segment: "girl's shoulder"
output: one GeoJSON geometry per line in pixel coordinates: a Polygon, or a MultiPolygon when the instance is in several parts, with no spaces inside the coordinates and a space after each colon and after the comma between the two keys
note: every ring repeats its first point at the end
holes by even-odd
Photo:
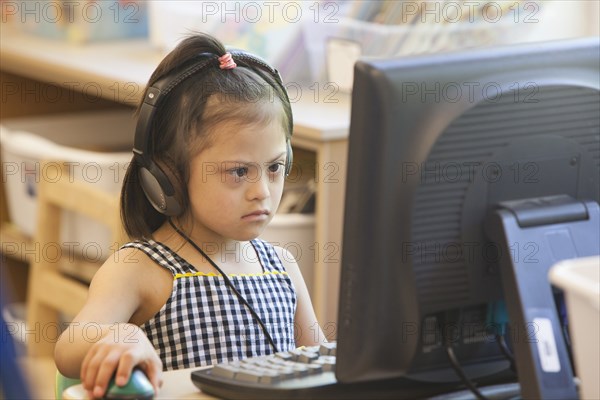
{"type": "Polygon", "coordinates": [[[151,248],[147,242],[139,241],[126,243],[106,259],[102,267],[119,270],[123,274],[136,273],[140,273],[143,271],[148,271],[149,267],[155,267],[157,263],[155,259],[156,257],[155,252],[149,251],[151,248]]]}
{"type": "Polygon", "coordinates": [[[117,297],[127,306],[132,315],[127,315],[128,320],[137,324],[142,323],[157,311],[162,305],[171,292],[173,278],[171,273],[164,268],[160,268],[154,260],[137,246],[123,246],[108,258],[96,273],[90,285],[90,295],[91,301],[97,304],[106,303],[110,299],[117,297]]]}
{"type": "Polygon", "coordinates": [[[92,280],[90,288],[95,293],[99,292],[98,288],[109,288],[106,292],[109,296],[115,290],[119,290],[126,289],[134,292],[138,289],[144,287],[146,282],[168,277],[162,269],[157,267],[154,261],[143,252],[135,247],[126,246],[121,248],[107,258],[95,274],[92,280]]]}
{"type": "Polygon", "coordinates": [[[280,264],[284,270],[294,269],[298,268],[295,257],[289,249],[273,244],[257,238],[252,241],[253,245],[258,251],[260,257],[267,260],[273,264],[280,264]]]}

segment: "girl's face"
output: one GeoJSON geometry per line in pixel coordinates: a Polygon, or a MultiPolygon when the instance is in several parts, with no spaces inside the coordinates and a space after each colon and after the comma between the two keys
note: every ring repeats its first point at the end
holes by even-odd
{"type": "Polygon", "coordinates": [[[275,214],[281,198],[285,177],[286,147],[285,133],[279,118],[272,118],[269,123],[243,125],[236,122],[225,122],[216,126],[211,145],[192,158],[188,188],[190,199],[190,212],[194,222],[192,234],[205,241],[212,240],[219,242],[226,240],[248,241],[259,236],[275,214]]]}

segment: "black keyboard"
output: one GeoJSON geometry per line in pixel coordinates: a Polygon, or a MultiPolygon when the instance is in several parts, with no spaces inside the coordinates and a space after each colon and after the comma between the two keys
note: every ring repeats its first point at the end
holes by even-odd
{"type": "Polygon", "coordinates": [[[319,346],[301,347],[291,351],[217,364],[210,368],[192,372],[191,377],[193,383],[205,393],[221,398],[235,400],[264,399],[411,399],[433,396],[437,394],[446,393],[460,389],[458,385],[423,384],[410,379],[403,378],[355,383],[344,383],[338,382],[335,375],[336,357],[336,343],[326,343],[319,346]]]}

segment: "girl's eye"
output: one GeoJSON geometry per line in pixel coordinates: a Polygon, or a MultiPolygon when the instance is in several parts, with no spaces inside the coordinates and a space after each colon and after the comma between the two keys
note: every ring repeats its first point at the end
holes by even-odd
{"type": "Polygon", "coordinates": [[[271,164],[268,168],[269,172],[273,173],[277,173],[281,171],[283,166],[283,164],[281,163],[274,163],[276,164],[271,164]]]}
{"type": "Polygon", "coordinates": [[[248,173],[248,168],[246,167],[241,167],[237,168],[230,170],[230,174],[237,178],[240,178],[246,176],[248,173]]]}

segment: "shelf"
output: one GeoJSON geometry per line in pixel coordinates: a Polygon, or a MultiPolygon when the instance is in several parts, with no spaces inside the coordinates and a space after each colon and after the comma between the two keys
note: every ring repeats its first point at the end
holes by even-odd
{"type": "Polygon", "coordinates": [[[107,41],[86,45],[81,45],[24,34],[3,23],[2,30],[3,39],[0,43],[0,50],[3,71],[78,91],[88,91],[90,96],[96,96],[116,102],[135,105],[142,96],[143,87],[157,64],[161,61],[162,55],[153,49],[147,40],[107,41]]]}
{"type": "Polygon", "coordinates": [[[2,243],[2,255],[21,262],[30,262],[33,254],[25,250],[31,249],[33,244],[31,237],[22,233],[18,227],[12,223],[4,221],[0,225],[0,235],[2,243]]]}
{"type": "MultiPolygon", "coordinates": [[[[162,52],[152,47],[151,43],[146,39],[100,42],[83,45],[48,39],[21,33],[5,24],[1,27],[3,39],[0,43],[0,56],[2,60],[1,70],[62,87],[87,92],[91,96],[96,96],[116,102],[135,106],[143,94],[144,87],[152,72],[164,56],[162,52]]],[[[337,92],[320,93],[307,87],[296,91],[291,100],[295,124],[295,135],[301,143],[307,140],[323,141],[345,139],[348,133],[350,113],[350,97],[347,93],[337,92]]]]}
{"type": "MultiPolygon", "coordinates": [[[[37,257],[42,254],[41,250],[37,248],[32,238],[22,233],[19,228],[12,223],[8,222],[3,222],[0,226],[0,236],[2,239],[2,244],[3,256],[25,263],[35,262],[37,257]]],[[[67,275],[81,282],[88,284],[102,263],[91,262],[76,256],[65,254],[59,264],[59,269],[67,275]]],[[[66,254],[68,249],[63,249],[66,254]]]]}

